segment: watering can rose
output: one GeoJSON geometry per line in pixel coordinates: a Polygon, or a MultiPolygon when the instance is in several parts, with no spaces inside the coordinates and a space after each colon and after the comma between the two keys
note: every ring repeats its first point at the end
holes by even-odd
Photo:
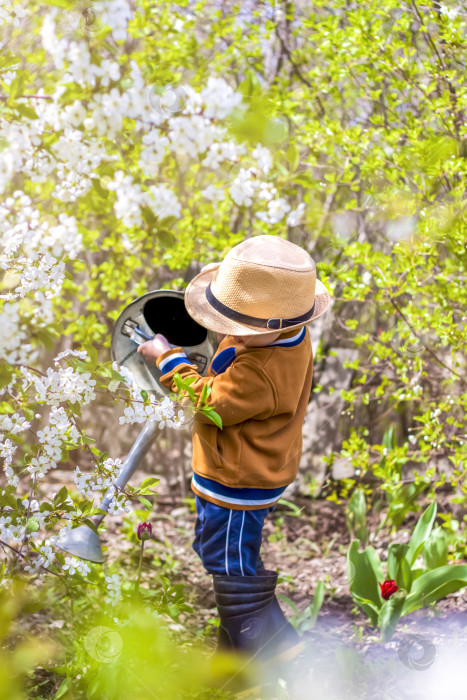
{"type": "Polygon", "coordinates": [[[151,523],[145,522],[138,524],[137,531],[137,536],[139,540],[147,540],[151,538],[152,534],[152,527],[151,523]]]}
{"type": "Polygon", "coordinates": [[[387,600],[400,588],[396,584],[394,580],[388,580],[379,584],[381,588],[381,595],[383,599],[387,600]]]}

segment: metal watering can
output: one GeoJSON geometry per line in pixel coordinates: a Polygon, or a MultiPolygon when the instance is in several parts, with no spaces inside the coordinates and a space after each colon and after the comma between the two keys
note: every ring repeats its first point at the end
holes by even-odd
{"type": "MultiPolygon", "coordinates": [[[[116,322],[111,339],[111,356],[118,364],[127,368],[132,374],[136,383],[140,389],[162,396],[168,394],[169,390],[160,384],[161,371],[155,366],[147,364],[142,355],[137,352],[138,346],[160,333],[165,336],[172,347],[181,346],[188,357],[198,368],[199,373],[204,375],[216,351],[218,345],[215,333],[202,327],[189,316],[185,308],[183,291],[169,290],[156,290],[145,294],[129,304],[122,312],[116,322]]],[[[56,543],[57,547],[72,555],[86,560],[100,563],[104,561],[99,537],[88,525],[82,525],[70,531],[64,539],[56,543]]],[[[114,483],[119,489],[123,489],[141,462],[151,445],[157,432],[157,422],[148,420],[137,438],[123,464],[121,473],[114,483]]],[[[107,512],[114,493],[109,490],[98,507],[107,512]]],[[[106,515],[102,514],[91,518],[97,528],[106,515]]]]}

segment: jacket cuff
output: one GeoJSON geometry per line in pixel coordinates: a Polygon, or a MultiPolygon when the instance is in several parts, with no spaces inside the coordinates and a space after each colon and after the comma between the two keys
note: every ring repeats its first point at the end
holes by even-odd
{"type": "Polygon", "coordinates": [[[192,364],[180,345],[179,346],[166,351],[160,355],[155,364],[164,375],[171,371],[180,364],[192,364]]]}

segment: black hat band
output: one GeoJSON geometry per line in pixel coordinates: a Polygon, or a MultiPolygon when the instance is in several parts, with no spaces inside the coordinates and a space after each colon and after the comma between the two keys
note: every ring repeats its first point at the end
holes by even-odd
{"type": "Polygon", "coordinates": [[[205,291],[206,299],[213,308],[225,317],[243,324],[261,328],[266,328],[269,330],[281,330],[299,324],[308,322],[312,318],[315,306],[315,302],[309,311],[297,317],[285,319],[281,318],[274,318],[264,319],[247,315],[230,308],[218,300],[214,295],[211,289],[211,284],[209,284],[205,291]]]}

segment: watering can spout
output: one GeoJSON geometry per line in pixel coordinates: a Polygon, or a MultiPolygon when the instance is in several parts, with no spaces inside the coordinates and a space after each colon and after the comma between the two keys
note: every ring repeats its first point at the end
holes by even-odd
{"type": "MultiPolygon", "coordinates": [[[[199,325],[188,315],[184,303],[184,292],[175,290],[155,290],[144,295],[128,305],[119,316],[112,334],[111,347],[112,359],[129,370],[135,383],[139,388],[159,396],[168,394],[169,390],[160,383],[161,372],[155,365],[151,366],[146,363],[143,356],[137,353],[138,345],[158,333],[165,335],[172,347],[181,346],[192,362],[196,364],[200,373],[205,372],[217,348],[216,338],[213,332],[199,325]]],[[[100,563],[104,561],[99,536],[95,531],[86,525],[81,525],[56,542],[55,546],[72,555],[85,560],[100,563]]],[[[155,420],[148,420],[131,449],[115,482],[115,486],[120,490],[124,488],[151,445],[156,433],[157,424],[155,420]]],[[[114,496],[114,488],[110,488],[99,506],[102,513],[93,517],[92,521],[97,529],[108,511],[114,496]]]]}
{"type": "Polygon", "coordinates": [[[101,548],[99,536],[87,525],[82,525],[70,531],[63,540],[56,543],[56,546],[68,553],[78,558],[97,563],[102,563],[104,559],[101,548]]]}
{"type": "MultiPolygon", "coordinates": [[[[57,547],[79,558],[99,563],[104,561],[99,536],[86,524],[73,529],[62,539],[56,542],[57,547]]],[[[114,484],[122,490],[131,477],[150,447],[155,436],[157,425],[155,421],[148,421],[143,428],[131,449],[122,467],[120,474],[114,484]]],[[[99,506],[100,510],[107,512],[115,491],[111,488],[99,506]]],[[[92,521],[97,528],[104,518],[105,513],[93,517],[92,521]]]]}

